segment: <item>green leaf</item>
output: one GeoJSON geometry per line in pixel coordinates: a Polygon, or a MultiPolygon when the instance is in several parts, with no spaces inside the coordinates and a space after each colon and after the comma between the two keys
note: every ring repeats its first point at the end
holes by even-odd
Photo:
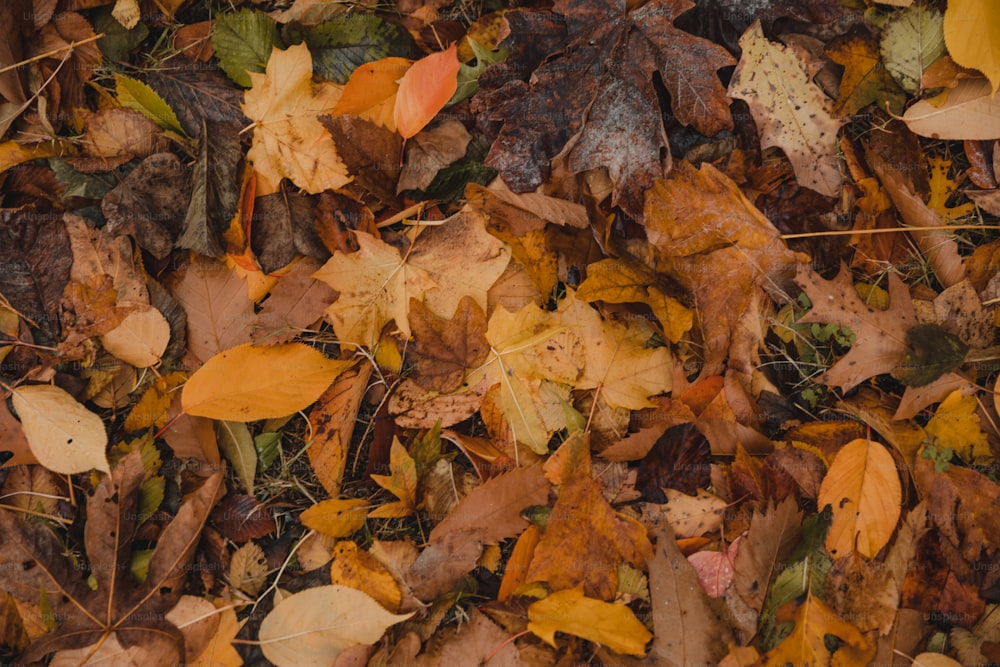
{"type": "Polygon", "coordinates": [[[241,422],[229,421],[216,421],[216,432],[220,448],[226,458],[233,466],[241,483],[248,494],[253,496],[253,487],[257,464],[257,455],[253,439],[246,424],[241,422]]]}
{"type": "Polygon", "coordinates": [[[254,446],[257,456],[259,469],[263,471],[270,467],[279,455],[282,438],[281,432],[267,432],[257,435],[254,439],[254,446]]]}
{"type": "Polygon", "coordinates": [[[149,32],[148,28],[141,21],[131,29],[127,29],[112,16],[110,7],[105,7],[96,12],[93,16],[91,22],[96,34],[104,33],[104,37],[97,41],[97,45],[102,54],[109,60],[115,62],[128,60],[130,52],[145,40],[149,32]]]}
{"type": "Polygon", "coordinates": [[[264,13],[244,9],[236,13],[218,15],[212,34],[212,44],[221,66],[230,79],[242,87],[248,88],[252,85],[247,71],[264,73],[273,47],[282,45],[276,24],[264,13]]]}
{"type": "Polygon", "coordinates": [[[932,63],[945,54],[945,46],[943,28],[943,14],[922,0],[918,0],[911,6],[893,16],[884,28],[881,43],[881,53],[884,65],[904,90],[912,94],[920,90],[920,81],[924,72],[932,63]]]}
{"type": "Polygon", "coordinates": [[[184,135],[185,133],[174,111],[161,96],[145,83],[136,79],[115,73],[116,92],[119,103],[124,107],[141,113],[162,128],[184,135]]]}
{"type": "Polygon", "coordinates": [[[105,194],[116,186],[125,175],[117,170],[111,173],[99,174],[88,174],[79,171],[63,160],[56,158],[50,158],[48,162],[56,177],[65,187],[63,198],[77,197],[98,200],[103,198],[105,194]]]}
{"type": "Polygon", "coordinates": [[[384,21],[376,15],[359,13],[336,17],[301,33],[290,31],[290,42],[297,38],[304,39],[313,57],[314,74],[343,85],[357,67],[368,62],[391,56],[409,58],[417,58],[422,55],[409,33],[400,26],[384,21]]]}
{"type": "Polygon", "coordinates": [[[476,57],[476,64],[473,66],[461,63],[458,74],[458,87],[446,106],[450,106],[475,95],[478,91],[478,78],[487,67],[504,61],[508,54],[508,49],[504,48],[493,51],[488,50],[472,38],[468,42],[476,57]]]}

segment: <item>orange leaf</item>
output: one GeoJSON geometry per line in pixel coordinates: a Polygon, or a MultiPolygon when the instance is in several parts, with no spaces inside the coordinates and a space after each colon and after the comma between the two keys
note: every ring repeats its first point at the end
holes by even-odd
{"type": "Polygon", "coordinates": [[[452,44],[447,50],[429,55],[416,62],[401,78],[394,111],[394,119],[397,130],[404,139],[414,136],[429,123],[434,116],[446,105],[457,89],[457,76],[460,64],[457,58],[456,45],[452,44]]]}
{"type": "Polygon", "coordinates": [[[820,508],[830,504],[833,510],[833,519],[826,541],[826,547],[833,557],[844,556],[855,551],[868,558],[874,557],[890,538],[899,519],[902,491],[894,459],[884,446],[861,437],[845,445],[837,454],[821,486],[817,503],[820,508]]]}

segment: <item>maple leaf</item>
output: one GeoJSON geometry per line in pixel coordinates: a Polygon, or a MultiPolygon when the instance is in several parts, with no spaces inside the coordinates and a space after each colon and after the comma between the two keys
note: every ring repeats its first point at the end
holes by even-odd
{"type": "Polygon", "coordinates": [[[463,297],[452,319],[441,318],[425,308],[421,302],[411,299],[409,315],[412,322],[415,341],[414,352],[418,381],[421,386],[444,393],[454,391],[460,387],[468,369],[478,367],[488,356],[488,344],[485,337],[487,326],[486,318],[480,307],[469,297],[463,297]]]}
{"type": "Polygon", "coordinates": [[[504,124],[485,164],[499,170],[505,182],[515,192],[533,191],[549,174],[549,160],[565,148],[573,172],[607,166],[614,185],[613,202],[638,220],[642,215],[642,193],[664,171],[661,156],[668,148],[651,75],[658,72],[670,93],[673,111],[678,120],[709,136],[732,126],[724,91],[715,71],[734,62],[724,48],[673,27],[677,17],[695,5],[688,0],[654,0],[630,12],[624,0],[604,0],[598,3],[581,0],[559,0],[553,8],[566,24],[566,36],[558,51],[534,71],[530,85],[499,90],[507,96],[489,117],[504,124]]]}
{"type": "Polygon", "coordinates": [[[315,84],[312,80],[313,66],[308,47],[302,43],[284,50],[274,49],[264,74],[247,72],[253,85],[245,94],[242,110],[254,123],[253,144],[247,155],[258,175],[257,194],[276,192],[281,179],[286,177],[310,193],[318,193],[328,189],[338,189],[351,181],[329,134],[317,117],[335,106],[340,97],[342,88],[329,82],[315,84]]]}
{"type": "Polygon", "coordinates": [[[729,86],[729,96],[748,102],[760,135],[762,147],[776,146],[782,149],[792,164],[798,183],[827,196],[837,196],[842,181],[837,154],[837,134],[844,121],[833,117],[828,99],[810,79],[794,52],[784,46],[770,41],[764,35],[760,23],[756,21],[739,40],[743,53],[729,86]]]}
{"type": "Polygon", "coordinates": [[[422,231],[412,242],[406,254],[364,232],[355,232],[359,248],[354,254],[338,252],[313,276],[334,288],[340,295],[326,311],[340,342],[374,347],[385,325],[392,321],[401,335],[408,339],[411,334],[408,315],[410,298],[422,300],[427,308],[441,317],[452,317],[462,296],[471,296],[481,307],[485,307],[487,290],[500,275],[508,263],[510,255],[503,243],[486,233],[481,216],[469,211],[461,211],[440,224],[422,231]],[[463,253],[467,261],[455,262],[456,253],[463,253]]]}
{"type": "Polygon", "coordinates": [[[385,504],[370,512],[368,516],[376,518],[398,518],[411,515],[416,510],[417,500],[417,486],[418,480],[416,463],[396,437],[394,438],[390,451],[390,458],[389,467],[391,475],[370,475],[373,481],[396,496],[398,500],[385,504]]]}
{"type": "Polygon", "coordinates": [[[867,638],[854,626],[840,618],[835,611],[810,591],[801,603],[793,600],[779,610],[778,618],[782,621],[793,620],[796,624],[791,633],[774,649],[765,655],[763,664],[769,667],[790,664],[808,664],[812,665],[831,664],[832,656],[825,637],[832,635],[841,640],[836,652],[838,664],[867,664],[874,654],[875,648],[867,638]]]}
{"type": "Polygon", "coordinates": [[[128,565],[132,538],[143,515],[137,505],[144,473],[139,446],[135,448],[112,473],[104,477],[88,504],[88,518],[84,528],[84,541],[97,585],[92,590],[64,556],[62,541],[45,525],[39,523],[28,525],[4,510],[0,515],[5,540],[0,547],[0,557],[12,574],[6,576],[5,587],[22,600],[36,602],[41,591],[63,622],[57,629],[34,642],[20,658],[29,663],[54,651],[92,646],[93,653],[113,634],[124,648],[137,647],[146,666],[177,665],[185,655],[180,631],[163,617],[179,600],[205,518],[224,488],[222,470],[213,474],[190,496],[160,534],[151,557],[147,577],[142,584],[135,585],[128,565]],[[20,563],[34,561],[38,568],[24,569],[20,563]]]}

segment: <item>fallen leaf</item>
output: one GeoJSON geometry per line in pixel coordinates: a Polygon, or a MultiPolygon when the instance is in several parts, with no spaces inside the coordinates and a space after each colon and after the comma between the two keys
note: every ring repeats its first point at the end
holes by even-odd
{"type": "MultiPolygon", "coordinates": [[[[331,113],[335,117],[344,114],[350,114],[390,131],[398,136],[394,113],[400,80],[414,63],[408,58],[389,57],[362,64],[353,71],[344,87],[343,93],[331,113]]],[[[403,145],[400,141],[399,145],[400,151],[403,145]]]]}
{"type": "Polygon", "coordinates": [[[118,326],[100,337],[102,344],[106,350],[118,358],[138,368],[144,368],[158,364],[170,340],[170,325],[158,309],[148,307],[147,309],[134,311],[126,316],[118,326]]]}
{"type": "MultiPolygon", "coordinates": [[[[133,584],[129,570],[129,556],[134,530],[142,516],[136,504],[144,474],[139,447],[110,475],[106,475],[91,498],[84,538],[90,563],[101,566],[92,568],[91,573],[98,585],[94,590],[75,574],[73,566],[64,556],[61,542],[48,528],[40,524],[27,525],[6,512],[0,512],[7,547],[16,550],[18,561],[35,560],[35,574],[26,575],[25,599],[38,599],[40,581],[37,575],[44,573],[44,592],[64,621],[59,627],[32,644],[20,658],[35,661],[56,650],[90,647],[95,650],[113,635],[125,650],[132,650],[144,665],[164,667],[180,663],[184,655],[182,634],[163,616],[180,598],[205,518],[222,491],[223,475],[221,471],[212,475],[182,504],[176,515],[161,532],[149,562],[148,575],[141,585],[133,584]]],[[[18,582],[8,576],[7,585],[18,591],[18,582]]]]}
{"type": "Polygon", "coordinates": [[[258,458],[249,429],[244,422],[219,420],[215,422],[215,428],[218,444],[223,454],[233,467],[237,476],[247,494],[253,494],[258,458]]]}
{"type": "Polygon", "coordinates": [[[303,409],[313,403],[343,370],[354,362],[329,359],[318,350],[300,343],[290,344],[261,348],[246,344],[232,348],[213,357],[189,378],[182,393],[182,401],[185,412],[191,415],[234,421],[248,421],[285,416],[303,409]]]}
{"type": "Polygon", "coordinates": [[[350,536],[364,525],[367,515],[368,502],[362,499],[354,498],[350,499],[328,499],[315,504],[303,511],[299,518],[302,523],[309,528],[330,537],[338,538],[350,536]]]}
{"type": "Polygon", "coordinates": [[[276,192],[281,178],[286,177],[311,194],[342,187],[351,181],[328,132],[316,117],[335,106],[340,97],[341,87],[328,82],[317,84],[312,82],[312,58],[306,44],[297,44],[285,50],[275,49],[267,65],[266,74],[248,73],[253,86],[246,92],[242,109],[254,123],[253,145],[246,155],[258,174],[257,194],[261,195],[276,192]]]}
{"type": "Polygon", "coordinates": [[[251,496],[243,494],[230,493],[218,503],[212,511],[209,519],[212,526],[218,530],[220,534],[236,543],[243,543],[249,540],[262,538],[274,533],[277,529],[276,521],[266,506],[251,496]]]}
{"type": "Polygon", "coordinates": [[[409,516],[414,513],[417,503],[417,489],[418,479],[416,463],[396,437],[391,444],[389,467],[390,475],[371,475],[372,480],[377,484],[394,495],[397,500],[381,506],[369,512],[369,516],[375,518],[399,518],[409,516]]]}
{"type": "Polygon", "coordinates": [[[313,427],[313,438],[308,444],[307,455],[314,474],[332,498],[339,494],[355,422],[373,370],[372,365],[364,364],[343,371],[318,399],[317,404],[309,413],[309,420],[313,427]]]}
{"type": "Polygon", "coordinates": [[[675,27],[674,20],[695,5],[687,0],[662,0],[630,10],[624,2],[609,0],[596,4],[571,0],[565,0],[555,5],[560,29],[565,31],[554,45],[558,51],[536,67],[528,84],[509,84],[491,94],[490,118],[505,123],[485,163],[497,170],[514,193],[534,191],[550,174],[549,160],[567,148],[572,171],[608,167],[614,187],[612,202],[637,219],[642,219],[642,191],[664,172],[660,154],[668,148],[660,114],[650,112],[658,108],[651,75],[658,72],[670,95],[672,110],[678,121],[709,137],[732,126],[725,94],[715,71],[734,63],[724,48],[675,27]]]}
{"type": "Polygon", "coordinates": [[[216,631],[199,654],[188,662],[189,667],[239,667],[244,664],[242,658],[231,642],[235,639],[241,628],[241,623],[237,618],[236,613],[232,608],[220,610],[219,617],[219,623],[216,631]]]}
{"type": "Polygon", "coordinates": [[[655,267],[672,275],[693,295],[693,302],[700,310],[706,350],[703,376],[721,374],[723,360],[729,356],[729,366],[749,374],[759,341],[741,336],[742,320],[760,321],[755,306],[759,289],[785,283],[797,258],[778,237],[778,232],[762,213],[747,199],[731,179],[707,162],[697,169],[687,162],[677,161],[671,174],[656,181],[646,195],[646,231],[661,266],[655,267]]]}
{"type": "Polygon", "coordinates": [[[743,537],[737,537],[725,551],[700,551],[689,555],[687,559],[695,569],[702,587],[708,596],[712,598],[720,598],[730,587],[734,578],[734,560],[743,537]]]}
{"type": "Polygon", "coordinates": [[[408,190],[426,190],[441,171],[463,157],[472,138],[461,122],[448,119],[422,130],[407,142],[406,161],[401,171],[396,190],[398,194],[408,190]]]}
{"type": "Polygon", "coordinates": [[[836,196],[843,181],[837,155],[837,134],[844,121],[833,116],[829,101],[803,70],[803,65],[791,49],[767,40],[758,21],[739,39],[743,53],[729,86],[729,96],[748,102],[760,134],[762,148],[773,146],[781,148],[792,164],[798,182],[826,196],[836,196]]]}
{"type": "Polygon", "coordinates": [[[773,578],[781,571],[788,558],[801,539],[803,515],[793,498],[789,498],[773,506],[769,504],[765,511],[753,511],[750,526],[734,559],[734,581],[729,595],[739,597],[754,613],[754,619],[761,612],[773,578]]]}
{"type": "Polygon", "coordinates": [[[265,344],[287,343],[304,329],[314,324],[323,317],[324,310],[336,297],[336,293],[325,284],[313,278],[312,274],[320,267],[319,263],[309,258],[302,258],[295,263],[287,274],[281,277],[257,315],[251,336],[253,340],[265,344]]]}
{"type": "Polygon", "coordinates": [[[477,610],[472,610],[469,622],[462,627],[457,634],[442,647],[440,657],[442,665],[469,665],[488,664],[498,667],[518,667],[523,664],[516,644],[507,642],[509,636],[506,631],[489,620],[487,616],[477,610]]]}
{"type": "Polygon", "coordinates": [[[415,340],[413,350],[417,381],[422,387],[443,393],[455,391],[460,387],[468,369],[476,368],[486,360],[489,346],[485,336],[487,329],[486,317],[479,305],[471,297],[465,296],[459,303],[458,308],[450,319],[441,318],[430,311],[419,301],[411,299],[409,314],[415,340]]]}
{"type": "Polygon", "coordinates": [[[826,547],[833,557],[847,556],[855,551],[868,558],[873,558],[889,541],[899,520],[902,491],[894,459],[882,445],[867,439],[856,439],[839,450],[822,484],[817,501],[817,507],[832,506],[833,520],[826,538],[826,547]]]}
{"type": "Polygon", "coordinates": [[[400,79],[394,109],[394,122],[397,130],[404,139],[408,139],[420,132],[449,101],[457,88],[457,76],[460,64],[457,58],[456,46],[454,42],[448,49],[428,55],[414,63],[400,79]]]}
{"type": "Polygon", "coordinates": [[[253,541],[249,541],[239,548],[232,555],[228,572],[228,579],[231,584],[251,597],[256,597],[265,584],[268,570],[267,558],[260,546],[253,541]]]}
{"type": "Polygon", "coordinates": [[[266,616],[260,626],[259,639],[265,657],[279,667],[318,667],[327,665],[347,648],[362,644],[372,644],[379,640],[390,626],[410,618],[413,614],[394,615],[388,612],[365,593],[346,586],[328,585],[306,589],[286,598],[266,616]]]}
{"type": "Polygon", "coordinates": [[[878,39],[870,32],[864,29],[856,29],[831,41],[826,48],[826,55],[833,61],[845,67],[844,73],[840,81],[838,99],[833,108],[834,113],[839,116],[851,116],[874,102],[879,108],[887,108],[897,114],[902,112],[906,99],[905,95],[882,64],[878,39]]]}
{"type": "Polygon", "coordinates": [[[528,506],[546,504],[550,487],[543,475],[541,466],[535,465],[494,477],[475,489],[461,501],[457,507],[432,530],[428,545],[413,564],[410,575],[418,598],[429,599],[446,592],[476,565],[484,544],[493,544],[518,534],[530,525],[520,514],[528,506]],[[458,551],[456,545],[469,545],[466,550],[458,551]]]}
{"type": "Polygon", "coordinates": [[[990,82],[986,79],[979,78],[960,80],[955,88],[941,93],[940,98],[916,101],[903,115],[902,119],[911,131],[921,136],[945,140],[991,140],[1000,138],[1000,123],[997,111],[999,102],[991,92],[990,82]]]}
{"type": "Polygon", "coordinates": [[[831,664],[833,658],[825,637],[832,635],[840,640],[835,659],[843,664],[866,664],[874,654],[874,646],[855,626],[843,620],[823,601],[809,592],[801,604],[794,601],[788,603],[779,615],[782,620],[794,620],[795,626],[791,633],[775,648],[763,656],[763,664],[769,667],[788,664],[831,664]]]}
{"type": "Polygon", "coordinates": [[[1000,86],[1000,53],[996,52],[995,44],[1000,38],[1000,13],[994,5],[983,0],[957,0],[948,3],[943,20],[943,32],[949,55],[957,64],[983,72],[990,81],[991,91],[995,93],[1000,86]]]}
{"type": "Polygon", "coordinates": [[[577,475],[563,484],[528,571],[527,581],[545,581],[555,590],[580,586],[593,597],[606,600],[613,598],[617,583],[616,566],[623,561],[641,569],[653,556],[653,549],[644,527],[633,519],[619,516],[601,494],[599,485],[588,475],[577,475]]]}
{"type": "Polygon", "coordinates": [[[962,460],[973,463],[992,459],[992,453],[986,435],[983,431],[977,410],[979,403],[974,395],[968,395],[956,389],[939,406],[925,428],[927,434],[938,447],[952,449],[962,460]]]}
{"type": "Polygon", "coordinates": [[[940,11],[925,1],[916,2],[905,9],[892,15],[883,30],[881,42],[881,55],[886,68],[907,93],[914,93],[918,91],[923,73],[931,64],[945,53],[945,44],[943,30],[943,17],[940,11]]]}
{"type": "Polygon", "coordinates": [[[618,653],[641,656],[646,655],[645,646],[652,636],[629,608],[623,605],[609,603],[585,597],[581,586],[556,592],[537,602],[532,603],[528,609],[528,630],[555,647],[555,631],[563,632],[602,644],[618,653]]]}
{"type": "Polygon", "coordinates": [[[381,605],[392,612],[398,612],[402,599],[402,594],[393,576],[380,562],[367,552],[360,549],[355,542],[345,540],[337,543],[332,552],[332,561],[330,565],[331,584],[347,586],[364,592],[381,605]]]}
{"type": "Polygon", "coordinates": [[[670,524],[675,535],[680,538],[697,537],[714,532],[722,526],[723,516],[727,503],[717,496],[702,489],[696,490],[696,495],[692,496],[675,489],[665,488],[666,503],[660,507],[661,514],[670,524]]]}
{"type": "Polygon", "coordinates": [[[250,74],[264,72],[274,47],[281,43],[277,28],[263,13],[245,9],[232,13],[222,13],[217,16],[212,31],[211,40],[214,52],[223,71],[236,83],[245,88],[253,86],[253,80],[250,74]]]}
{"type": "Polygon", "coordinates": [[[809,294],[812,308],[799,322],[834,322],[841,327],[850,329],[855,334],[855,342],[850,351],[817,379],[823,383],[849,390],[869,377],[893,371],[901,366],[907,350],[906,331],[918,324],[909,294],[904,284],[893,274],[888,275],[890,308],[882,311],[864,302],[858,294],[848,271],[844,267],[833,281],[826,281],[809,268],[800,267],[795,281],[809,294]]]}
{"type": "Polygon", "coordinates": [[[109,468],[105,453],[107,436],[103,422],[97,415],[87,409],[61,388],[49,385],[31,385],[12,389],[12,405],[20,420],[24,434],[32,453],[42,465],[55,472],[67,474],[96,470],[108,472],[109,468]]]}

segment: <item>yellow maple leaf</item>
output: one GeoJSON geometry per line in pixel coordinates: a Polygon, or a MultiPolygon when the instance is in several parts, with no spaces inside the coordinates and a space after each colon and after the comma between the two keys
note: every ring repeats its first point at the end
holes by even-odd
{"type": "Polygon", "coordinates": [[[927,207],[938,213],[945,222],[955,221],[971,214],[975,211],[975,203],[969,202],[952,207],[947,206],[947,201],[957,188],[957,184],[947,175],[952,161],[942,157],[928,157],[930,168],[930,196],[927,202],[927,207]]]}
{"type": "Polygon", "coordinates": [[[274,49],[264,74],[248,72],[253,86],[245,92],[242,108],[247,117],[254,121],[253,144],[247,155],[257,173],[257,195],[276,192],[282,178],[287,178],[311,194],[342,187],[352,180],[338,154],[329,133],[316,117],[329,112],[340,99],[342,87],[329,82],[317,83],[312,82],[312,58],[306,45],[300,43],[285,50],[274,49]]]}
{"type": "Polygon", "coordinates": [[[925,429],[939,447],[950,448],[964,460],[970,462],[981,462],[985,459],[991,458],[992,454],[986,434],[982,431],[980,418],[976,412],[979,403],[975,395],[963,395],[962,390],[955,390],[939,405],[934,415],[927,424],[925,429]]]}
{"type": "Polygon", "coordinates": [[[559,591],[529,606],[528,611],[529,621],[528,630],[555,647],[555,632],[560,631],[602,644],[619,653],[641,656],[645,655],[645,645],[653,636],[628,607],[585,597],[582,588],[578,588],[559,591]]]}
{"type": "Polygon", "coordinates": [[[412,515],[416,508],[418,479],[415,461],[409,454],[397,438],[394,438],[390,451],[390,475],[371,475],[373,481],[396,496],[398,500],[385,504],[370,512],[368,516],[374,518],[400,518],[412,515]]]}
{"type": "Polygon", "coordinates": [[[326,311],[340,342],[374,348],[385,325],[394,320],[397,332],[408,338],[411,334],[408,316],[410,298],[422,300],[427,309],[442,317],[451,318],[463,296],[470,296],[485,311],[487,290],[503,272],[510,258],[510,250],[501,242],[488,234],[481,214],[465,210],[432,227],[425,228],[413,239],[410,247],[405,253],[366,233],[355,232],[360,250],[349,254],[337,252],[314,276],[339,292],[339,297],[326,311]]]}
{"type": "Polygon", "coordinates": [[[874,646],[855,626],[843,620],[826,604],[810,592],[802,603],[790,602],[780,609],[777,616],[779,621],[794,620],[795,626],[791,633],[776,647],[765,655],[763,664],[768,667],[791,664],[798,665],[830,665],[833,656],[827,646],[827,636],[832,635],[840,639],[840,644],[836,651],[836,665],[866,665],[874,654],[874,646]]]}

